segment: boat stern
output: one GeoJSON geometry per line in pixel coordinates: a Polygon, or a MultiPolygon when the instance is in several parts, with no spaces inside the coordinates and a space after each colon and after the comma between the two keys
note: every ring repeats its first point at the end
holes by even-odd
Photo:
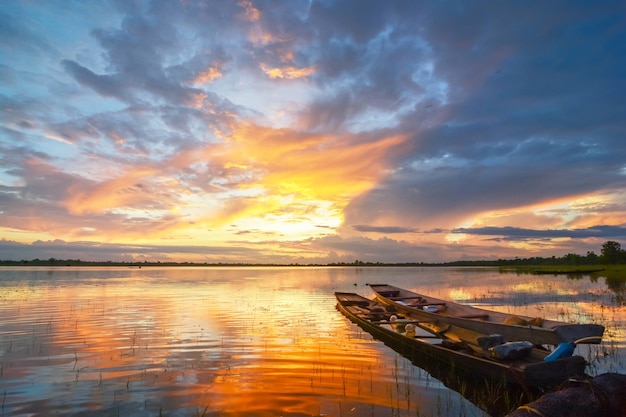
{"type": "Polygon", "coordinates": [[[563,342],[573,342],[577,344],[600,344],[605,329],[604,326],[596,324],[575,324],[569,325],[567,324],[554,327],[553,331],[563,342]]]}

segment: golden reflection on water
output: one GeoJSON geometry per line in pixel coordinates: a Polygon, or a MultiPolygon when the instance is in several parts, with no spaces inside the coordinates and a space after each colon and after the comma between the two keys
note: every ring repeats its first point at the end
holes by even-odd
{"type": "MultiPolygon", "coordinates": [[[[169,271],[111,271],[102,278],[90,278],[91,270],[87,269],[67,280],[59,270],[52,277],[15,279],[1,288],[0,309],[3,319],[0,329],[0,394],[5,393],[2,409],[10,415],[148,415],[370,415],[395,410],[400,415],[416,415],[416,410],[442,407],[437,402],[445,390],[442,385],[351,324],[334,309],[333,284],[329,282],[307,281],[283,272],[226,271],[227,281],[219,270],[210,273],[178,269],[176,275],[169,271]],[[276,286],[264,279],[273,276],[276,286]]],[[[483,414],[455,393],[445,393],[448,408],[469,408],[468,416],[483,414]]]]}
{"type": "MultiPolygon", "coordinates": [[[[424,269],[292,268],[181,268],[31,270],[0,270],[0,396],[4,395],[1,415],[65,415],[184,416],[209,415],[256,416],[291,415],[295,416],[448,415],[481,416],[483,412],[348,321],[335,310],[334,291],[354,291],[370,296],[366,282],[382,281],[420,290],[441,298],[455,299],[512,313],[610,323],[610,343],[584,352],[591,357],[601,358],[603,349],[621,352],[624,341],[624,307],[602,306],[597,299],[607,299],[600,286],[553,279],[547,292],[545,283],[522,279],[505,288],[498,273],[467,276],[460,272],[448,275],[424,269]]],[[[597,371],[609,368],[626,369],[620,352],[606,359],[595,359],[597,371]]]]}

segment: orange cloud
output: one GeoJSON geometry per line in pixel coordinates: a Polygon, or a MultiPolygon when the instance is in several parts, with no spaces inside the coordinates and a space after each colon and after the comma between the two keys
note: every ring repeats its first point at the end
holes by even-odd
{"type": "Polygon", "coordinates": [[[247,0],[243,0],[237,4],[244,9],[243,16],[244,20],[251,22],[255,22],[259,20],[261,15],[260,11],[256,8],[254,6],[251,2],[247,0]]]}
{"type": "MultiPolygon", "coordinates": [[[[247,124],[232,127],[232,134],[223,138],[225,142],[179,153],[167,162],[169,169],[176,171],[183,170],[195,164],[206,163],[210,171],[202,190],[196,190],[189,198],[198,201],[197,206],[180,207],[180,212],[193,213],[193,228],[207,230],[237,223],[242,227],[261,230],[273,230],[280,234],[289,228],[296,230],[295,224],[311,223],[311,230],[317,224],[336,226],[341,219],[343,209],[350,199],[370,189],[385,175],[387,155],[398,151],[406,138],[402,136],[391,136],[377,141],[358,143],[354,137],[337,138],[332,136],[303,134],[289,129],[277,129],[247,124]]],[[[121,193],[115,197],[119,203],[125,195],[121,193]]],[[[180,203],[186,198],[178,198],[180,203]]]]}
{"type": "Polygon", "coordinates": [[[206,98],[206,94],[202,93],[193,93],[195,94],[190,94],[186,101],[186,104],[191,107],[198,109],[201,109],[206,98]]]}
{"type": "MultiPolygon", "coordinates": [[[[122,167],[116,177],[105,179],[98,183],[78,183],[70,187],[63,203],[74,219],[64,224],[62,236],[75,235],[118,239],[122,236],[142,240],[172,236],[192,236],[203,239],[232,239],[239,230],[258,230],[257,238],[271,231],[278,236],[288,236],[298,232],[302,236],[319,236],[343,222],[343,210],[351,199],[372,188],[385,174],[389,155],[401,150],[406,137],[392,136],[369,142],[359,142],[355,136],[338,137],[302,133],[288,129],[277,129],[249,124],[231,126],[231,134],[222,136],[223,141],[180,152],[156,166],[122,167]],[[104,225],[99,223],[114,218],[116,224],[104,225]]],[[[62,228],[48,226],[49,230],[62,228]]]]}
{"type": "Polygon", "coordinates": [[[207,84],[212,82],[216,79],[221,77],[223,74],[218,66],[214,66],[208,68],[204,71],[198,74],[193,80],[193,84],[207,84]]]}
{"type": "Polygon", "coordinates": [[[340,139],[329,136],[304,135],[285,129],[278,130],[250,125],[240,125],[234,133],[232,138],[236,143],[232,155],[234,162],[252,163],[266,173],[262,180],[263,186],[279,194],[295,194],[303,197],[335,201],[359,194],[371,188],[384,174],[386,155],[405,141],[405,136],[392,136],[373,142],[355,143],[349,138],[340,139]]]}
{"type": "Polygon", "coordinates": [[[304,78],[309,76],[316,72],[316,67],[300,68],[291,66],[287,66],[282,68],[269,68],[262,63],[261,68],[267,76],[272,79],[293,79],[304,78]]]}
{"type": "Polygon", "coordinates": [[[141,184],[142,180],[153,176],[157,174],[157,170],[146,168],[141,168],[134,171],[125,173],[118,177],[100,182],[89,189],[80,189],[76,186],[70,187],[69,190],[70,197],[65,201],[65,205],[69,212],[76,215],[80,215],[90,213],[101,213],[108,210],[129,207],[142,207],[146,205],[146,200],[150,200],[154,198],[143,191],[141,184]]]}

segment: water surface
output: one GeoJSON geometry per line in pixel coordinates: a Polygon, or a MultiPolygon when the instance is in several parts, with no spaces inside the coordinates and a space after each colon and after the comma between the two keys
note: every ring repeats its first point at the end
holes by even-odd
{"type": "Polygon", "coordinates": [[[381,416],[483,416],[487,413],[348,321],[335,310],[334,291],[353,291],[370,296],[366,283],[392,283],[435,296],[516,314],[604,324],[608,329],[604,343],[596,346],[579,346],[578,353],[588,358],[590,376],[609,371],[625,372],[625,310],[617,294],[601,280],[593,282],[586,278],[572,280],[565,277],[501,274],[494,268],[224,268],[25,268],[0,268],[0,415],[63,416],[381,416]]]}

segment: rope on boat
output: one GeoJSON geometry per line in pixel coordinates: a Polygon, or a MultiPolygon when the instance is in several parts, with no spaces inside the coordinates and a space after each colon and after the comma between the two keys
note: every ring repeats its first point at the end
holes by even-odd
{"type": "Polygon", "coordinates": [[[577,340],[573,342],[577,345],[591,340],[600,340],[601,342],[602,336],[589,336],[577,340]]]}

